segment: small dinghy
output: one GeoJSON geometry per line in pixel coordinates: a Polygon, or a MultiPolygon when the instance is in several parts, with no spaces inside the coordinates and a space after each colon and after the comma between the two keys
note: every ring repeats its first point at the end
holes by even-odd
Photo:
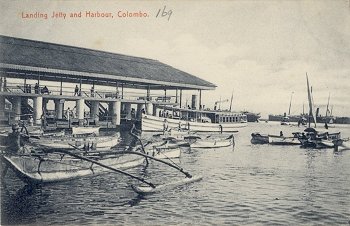
{"type": "Polygon", "coordinates": [[[154,187],[148,186],[139,186],[131,185],[132,189],[137,193],[142,195],[151,194],[164,191],[170,189],[172,189],[176,187],[184,185],[202,180],[204,178],[201,176],[197,175],[197,176],[190,177],[192,178],[187,177],[184,179],[178,181],[174,181],[166,184],[159,185],[154,187]]]}
{"type": "Polygon", "coordinates": [[[192,149],[193,148],[216,148],[225,147],[234,146],[234,137],[235,136],[231,135],[225,138],[214,138],[210,136],[209,136],[205,138],[200,138],[195,141],[197,142],[195,142],[190,145],[192,149]]]}

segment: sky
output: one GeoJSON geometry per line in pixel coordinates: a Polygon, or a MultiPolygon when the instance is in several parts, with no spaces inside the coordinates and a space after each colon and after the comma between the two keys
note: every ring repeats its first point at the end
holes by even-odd
{"type": "MultiPolygon", "coordinates": [[[[100,1],[1,1],[0,34],[16,37],[89,48],[123,54],[154,59],[218,85],[215,91],[202,91],[202,103],[211,108],[216,100],[230,99],[233,92],[233,109],[260,112],[264,118],[269,114],[281,114],[288,111],[290,99],[292,99],[291,115],[301,113],[304,105],[307,112],[306,72],[313,88],[313,96],[316,107],[320,107],[321,114],[325,114],[328,97],[330,94],[330,104],[333,108],[333,114],[339,116],[350,116],[350,0],[290,1],[180,1],[116,1],[112,0],[100,1]],[[86,11],[111,13],[115,18],[89,18],[84,16],[86,11]],[[139,12],[149,15],[141,18],[118,17],[118,13],[139,12]],[[23,18],[27,13],[48,13],[48,19],[38,18],[23,18]],[[65,18],[50,18],[54,11],[68,14],[65,18]],[[68,18],[70,12],[82,12],[83,18],[68,18]]],[[[195,91],[191,93],[186,92],[185,99],[190,99],[190,94],[199,94],[195,91]]],[[[221,104],[228,108],[229,102],[221,104]]]]}

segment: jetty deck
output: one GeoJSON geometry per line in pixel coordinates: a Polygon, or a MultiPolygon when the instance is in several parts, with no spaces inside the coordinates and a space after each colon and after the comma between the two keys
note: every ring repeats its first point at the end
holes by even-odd
{"type": "Polygon", "coordinates": [[[79,126],[89,124],[113,127],[120,125],[122,118],[130,119],[139,117],[142,113],[155,114],[152,106],[172,103],[182,106],[182,90],[191,90],[199,92],[199,106],[201,106],[201,91],[215,89],[216,85],[156,60],[90,49],[5,36],[0,36],[0,50],[3,56],[0,60],[0,120],[2,124],[11,124],[15,122],[28,120],[33,117],[33,125],[42,125],[47,117],[59,121],[68,121],[68,126],[71,126],[70,121],[77,121],[79,126]],[[69,116],[71,108],[75,109],[74,115],[69,116]],[[159,92],[164,92],[160,96],[159,92]],[[54,106],[50,110],[50,105],[54,106]]]}

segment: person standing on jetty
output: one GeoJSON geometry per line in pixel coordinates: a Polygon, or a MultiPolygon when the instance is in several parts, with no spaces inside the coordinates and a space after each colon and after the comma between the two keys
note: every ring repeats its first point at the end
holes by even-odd
{"type": "Polygon", "coordinates": [[[78,85],[76,85],[75,90],[74,96],[79,96],[79,89],[78,85]]]}

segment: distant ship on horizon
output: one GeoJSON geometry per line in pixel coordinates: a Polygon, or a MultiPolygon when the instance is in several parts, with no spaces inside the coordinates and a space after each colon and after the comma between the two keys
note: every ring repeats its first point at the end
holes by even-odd
{"type": "Polygon", "coordinates": [[[245,111],[241,112],[247,116],[247,121],[250,122],[259,122],[260,117],[261,117],[260,113],[255,113],[247,111],[245,111]]]}

